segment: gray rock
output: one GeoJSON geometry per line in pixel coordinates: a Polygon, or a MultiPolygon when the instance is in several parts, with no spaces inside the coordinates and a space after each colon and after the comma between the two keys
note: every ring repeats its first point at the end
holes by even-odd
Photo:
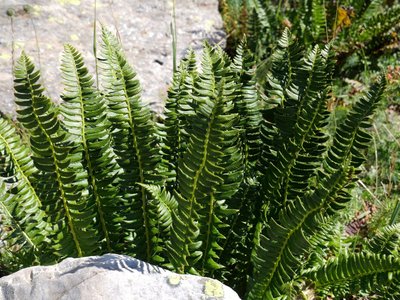
{"type": "Polygon", "coordinates": [[[199,299],[203,300],[222,299],[231,300],[240,299],[232,289],[213,279],[190,275],[179,275],[133,258],[127,256],[111,254],[81,258],[69,258],[54,266],[40,266],[27,268],[0,279],[0,299],[10,300],[15,299],[22,300],[26,299],[45,300],[57,299],[70,300],[88,299],[92,300],[103,299],[120,300],[118,299],[180,300],[199,299]]]}

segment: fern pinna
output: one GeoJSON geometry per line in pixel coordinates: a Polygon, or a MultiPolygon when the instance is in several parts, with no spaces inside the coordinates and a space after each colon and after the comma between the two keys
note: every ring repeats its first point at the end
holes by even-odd
{"type": "Polygon", "coordinates": [[[15,92],[19,125],[5,118],[0,117],[0,201],[2,249],[0,263],[12,270],[34,264],[49,264],[68,256],[80,256],[114,252],[128,254],[178,272],[211,276],[226,282],[247,299],[294,299],[312,289],[313,294],[342,296],[369,293],[385,296],[399,294],[398,277],[400,270],[398,244],[400,233],[397,225],[387,228],[366,242],[362,251],[353,251],[345,247],[332,254],[326,246],[336,214],[351,201],[351,190],[370,138],[368,132],[369,120],[383,93],[385,82],[382,78],[355,105],[331,135],[327,102],[332,95],[331,86],[334,54],[330,48],[317,46],[305,51],[286,29],[269,61],[264,87],[257,84],[254,59],[245,42],[241,44],[233,61],[219,48],[205,44],[200,69],[193,52],[189,52],[175,73],[165,104],[165,112],[157,119],[140,97],[140,85],[117,40],[109,31],[103,28],[101,49],[98,59],[101,86],[97,88],[79,52],[71,45],[65,45],[61,67],[64,89],[58,107],[47,97],[41,84],[40,75],[24,52],[15,67],[15,92]]]}

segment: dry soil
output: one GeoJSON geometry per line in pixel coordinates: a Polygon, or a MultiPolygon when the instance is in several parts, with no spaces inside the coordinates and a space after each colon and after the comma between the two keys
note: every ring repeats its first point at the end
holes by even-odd
{"type": "MultiPolygon", "coordinates": [[[[59,70],[60,58],[64,43],[71,43],[83,54],[90,69],[94,70],[93,39],[93,32],[95,0],[32,0],[28,1],[8,0],[0,0],[0,111],[13,115],[15,111],[12,83],[12,64],[24,49],[41,69],[43,79],[48,95],[55,101],[59,101],[63,89],[59,70]],[[16,12],[13,17],[7,16],[10,11],[16,12]]],[[[97,17],[98,31],[101,23],[119,35],[130,63],[136,70],[143,89],[143,99],[152,103],[154,110],[160,110],[172,75],[172,45],[170,25],[172,21],[172,0],[97,0],[97,17]]],[[[224,34],[222,30],[222,22],[217,8],[218,0],[176,0],[176,17],[178,56],[182,57],[190,47],[200,52],[204,39],[214,43],[224,44],[224,34]]]]}

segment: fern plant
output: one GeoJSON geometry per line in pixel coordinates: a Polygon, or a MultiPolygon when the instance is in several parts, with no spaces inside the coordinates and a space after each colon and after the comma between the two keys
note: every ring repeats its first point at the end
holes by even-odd
{"type": "Polygon", "coordinates": [[[384,230],[369,242],[361,252],[342,247],[333,255],[327,246],[335,216],[352,200],[350,193],[370,137],[368,133],[369,121],[384,91],[385,82],[383,78],[370,88],[370,92],[357,102],[331,136],[327,128],[328,120],[327,102],[331,96],[334,52],[327,46],[306,50],[293,40],[288,30],[284,32],[272,57],[264,93],[260,94],[255,80],[254,57],[244,42],[232,61],[220,48],[205,44],[199,71],[193,51],[188,53],[175,73],[160,123],[140,98],[140,87],[134,71],[128,64],[118,40],[103,28],[99,64],[101,86],[96,87],[80,53],[71,45],[65,45],[61,68],[65,88],[58,107],[45,94],[40,82],[40,75],[27,55],[23,52],[15,67],[15,91],[18,119],[26,134],[24,139],[7,118],[0,117],[0,207],[3,244],[0,263],[12,271],[25,266],[54,263],[67,256],[81,256],[115,252],[130,255],[179,272],[211,276],[226,282],[246,299],[294,299],[310,290],[317,295],[370,293],[386,296],[398,293],[398,276],[400,272],[397,225],[384,230]]]}
{"type": "Polygon", "coordinates": [[[392,53],[398,50],[398,39],[400,19],[400,3],[396,1],[386,1],[382,0],[364,1],[356,0],[340,1],[307,0],[297,1],[250,0],[246,1],[219,1],[224,9],[221,12],[227,32],[233,31],[237,34],[228,35],[229,47],[236,45],[246,35],[250,45],[259,63],[269,58],[280,36],[285,28],[290,29],[295,36],[303,41],[306,47],[310,47],[316,43],[322,44],[329,42],[333,44],[337,61],[337,73],[338,77],[345,75],[352,78],[364,70],[366,62],[374,63],[378,57],[386,53],[392,53]],[[243,11],[235,24],[231,19],[234,12],[243,11]]]}

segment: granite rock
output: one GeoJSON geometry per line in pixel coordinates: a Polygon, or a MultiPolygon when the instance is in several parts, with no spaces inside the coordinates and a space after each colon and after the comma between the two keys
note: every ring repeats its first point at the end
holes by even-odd
{"type": "Polygon", "coordinates": [[[129,299],[186,300],[190,299],[215,300],[225,299],[230,300],[240,299],[233,290],[216,280],[204,277],[189,275],[179,275],[128,256],[112,254],[80,258],[68,258],[58,264],[51,266],[39,266],[27,268],[0,279],[0,299],[8,300],[41,299],[45,300],[58,299],[66,300],[89,299],[93,300],[102,299],[122,300],[129,299]]]}

